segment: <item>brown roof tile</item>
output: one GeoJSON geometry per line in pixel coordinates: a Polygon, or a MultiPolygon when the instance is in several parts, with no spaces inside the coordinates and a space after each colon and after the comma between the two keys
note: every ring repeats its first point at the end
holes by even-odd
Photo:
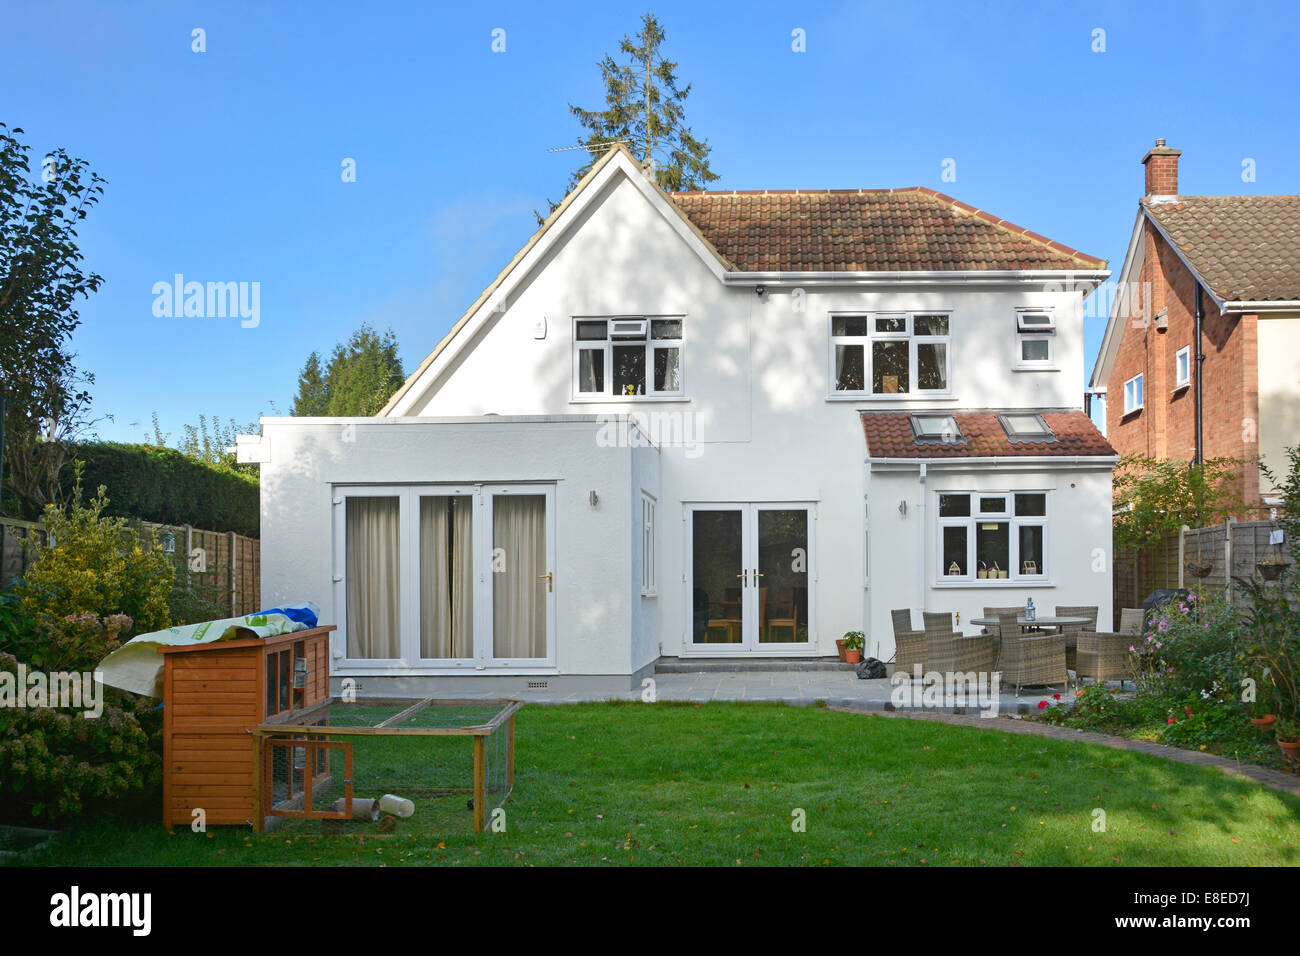
{"type": "Polygon", "coordinates": [[[1154,203],[1144,201],[1143,206],[1222,301],[1268,301],[1300,299],[1300,195],[1273,196],[1182,196],[1176,202],[1154,203]]]}
{"type": "MultiPolygon", "coordinates": [[[[889,411],[864,411],[860,413],[869,458],[874,459],[909,458],[1026,457],[1083,456],[1109,457],[1118,454],[1085,413],[1077,410],[1039,412],[1055,436],[1055,441],[1011,441],[997,418],[998,413],[990,411],[921,412],[889,411]],[[916,441],[910,421],[912,414],[939,415],[952,413],[961,434],[961,441],[952,443],[916,441]]],[[[1018,410],[1007,414],[1025,414],[1033,410],[1018,410]]]]}
{"type": "Polygon", "coordinates": [[[808,191],[747,191],[670,193],[670,197],[720,254],[740,271],[903,271],[1103,269],[1106,261],[1086,255],[926,187],[911,188],[808,191]]]}

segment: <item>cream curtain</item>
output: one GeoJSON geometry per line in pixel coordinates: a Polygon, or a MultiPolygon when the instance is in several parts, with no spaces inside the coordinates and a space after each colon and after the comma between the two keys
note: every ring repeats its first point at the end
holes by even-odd
{"type": "Polygon", "coordinates": [[[495,495],[493,501],[493,596],[494,656],[500,658],[541,658],[547,656],[546,639],[546,607],[547,581],[541,577],[550,570],[546,565],[546,498],[542,495],[495,495]]]}
{"type": "Polygon", "coordinates": [[[471,658],[473,626],[472,599],[473,579],[472,530],[472,498],[466,495],[421,497],[420,502],[420,554],[421,658],[430,659],[471,658]]]}
{"type": "Polygon", "coordinates": [[[348,657],[362,659],[390,659],[400,657],[400,568],[399,545],[400,499],[396,497],[347,497],[346,503],[345,551],[346,555],[346,617],[348,657]]]}

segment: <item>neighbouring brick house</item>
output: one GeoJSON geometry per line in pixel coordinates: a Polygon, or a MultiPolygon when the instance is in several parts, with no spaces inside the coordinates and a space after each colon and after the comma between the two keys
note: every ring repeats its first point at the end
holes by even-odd
{"type": "Polygon", "coordinates": [[[1277,491],[1262,479],[1257,464],[1262,460],[1282,479],[1286,472],[1285,447],[1300,443],[1300,196],[1185,196],[1178,193],[1179,152],[1159,141],[1143,158],[1146,185],[1090,386],[1104,397],[1104,432],[1119,453],[1189,461],[1225,457],[1241,459],[1241,492],[1249,509],[1273,502],[1277,491]]]}

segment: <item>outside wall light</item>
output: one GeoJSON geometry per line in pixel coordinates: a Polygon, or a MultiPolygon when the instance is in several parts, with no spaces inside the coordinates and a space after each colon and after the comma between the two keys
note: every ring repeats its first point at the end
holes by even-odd
{"type": "Polygon", "coordinates": [[[593,490],[589,492],[589,503],[592,508],[597,507],[599,499],[596,491],[593,490]]]}
{"type": "Polygon", "coordinates": [[[906,517],[907,511],[907,502],[904,498],[904,500],[900,500],[898,508],[899,514],[906,517]]]}

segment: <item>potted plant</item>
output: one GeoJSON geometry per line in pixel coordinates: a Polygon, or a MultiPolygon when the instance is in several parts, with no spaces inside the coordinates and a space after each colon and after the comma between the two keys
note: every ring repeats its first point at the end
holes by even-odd
{"type": "Polygon", "coordinates": [[[1275,726],[1275,736],[1279,747],[1288,762],[1295,763],[1300,759],[1300,720],[1293,716],[1284,716],[1277,719],[1275,726]]]}
{"type": "Polygon", "coordinates": [[[1276,581],[1288,567],[1288,563],[1280,553],[1271,555],[1258,562],[1256,566],[1260,574],[1265,581],[1276,581]]]}
{"type": "Polygon", "coordinates": [[[861,656],[865,643],[865,634],[860,631],[850,631],[845,634],[842,642],[846,663],[855,664],[861,660],[861,656]]]}
{"type": "Polygon", "coordinates": [[[1258,729],[1264,732],[1269,731],[1274,725],[1276,718],[1272,711],[1272,702],[1267,689],[1268,685],[1261,682],[1258,686],[1260,691],[1252,706],[1253,714],[1250,718],[1251,723],[1258,729]]]}
{"type": "Polygon", "coordinates": [[[846,654],[845,639],[836,639],[836,643],[839,659],[842,662],[847,662],[846,654]]]}

